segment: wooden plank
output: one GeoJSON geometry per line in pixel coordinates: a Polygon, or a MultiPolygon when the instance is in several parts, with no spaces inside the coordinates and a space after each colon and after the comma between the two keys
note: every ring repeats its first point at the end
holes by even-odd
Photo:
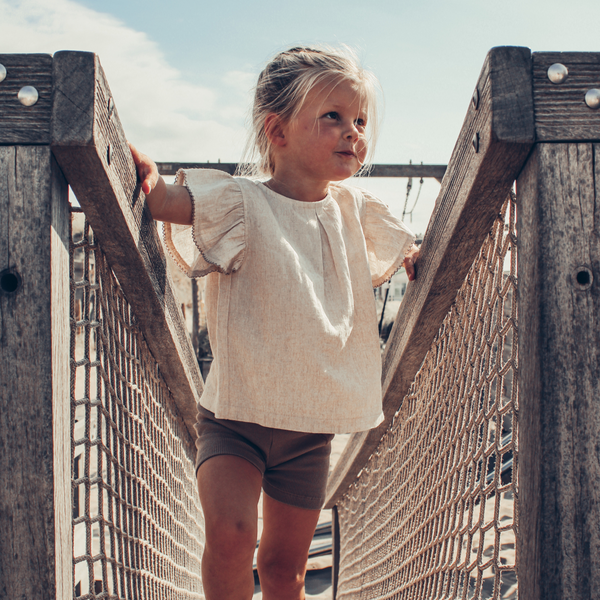
{"type": "Polygon", "coordinates": [[[132,308],[150,349],[160,366],[161,371],[190,435],[190,442],[195,438],[194,425],[197,413],[196,405],[203,388],[202,378],[180,308],[173,293],[173,285],[168,272],[166,260],[156,229],[138,184],[136,171],[110,91],[98,59],[94,54],[83,52],[58,52],[54,58],[55,101],[53,110],[52,149],[83,209],[132,308]]]}
{"type": "Polygon", "coordinates": [[[50,125],[52,105],[52,56],[44,54],[0,54],[0,62],[6,69],[6,77],[0,84],[0,145],[31,144],[48,144],[50,140],[50,125]],[[25,86],[32,86],[36,88],[39,96],[37,103],[29,107],[22,105],[17,96],[20,89],[25,86]]]}
{"type": "MultiPolygon", "coordinates": [[[[448,166],[445,165],[389,164],[373,164],[369,170],[368,177],[429,177],[441,180],[448,166]]],[[[159,172],[163,175],[167,176],[176,174],[179,169],[202,168],[221,170],[233,175],[238,167],[237,163],[187,163],[159,162],[157,164],[159,172]]]]}
{"type": "Polygon", "coordinates": [[[434,178],[441,181],[447,168],[447,165],[424,165],[402,164],[373,164],[369,170],[368,177],[415,177],[434,178]]]}
{"type": "Polygon", "coordinates": [[[536,148],[518,180],[518,267],[519,357],[519,525],[518,550],[519,596],[532,600],[585,599],[597,597],[600,586],[600,464],[597,457],[600,444],[600,221],[596,199],[600,193],[600,144],[540,144],[536,148]]]}
{"type": "Polygon", "coordinates": [[[52,157],[49,146],[0,146],[0,221],[2,228],[0,240],[0,369],[2,376],[0,383],[0,554],[0,599],[24,598],[49,599],[70,597],[72,593],[71,465],[69,376],[70,372],[69,277],[69,214],[66,182],[52,157]]]}
{"type": "Polygon", "coordinates": [[[534,142],[534,127],[531,82],[531,55],[527,48],[501,47],[490,50],[476,87],[479,102],[471,102],[458,140],[442,183],[442,187],[422,245],[417,280],[409,285],[393,328],[383,360],[383,407],[385,420],[378,428],[352,436],[329,481],[326,507],[332,507],[352,483],[385,433],[409,388],[482,243],[499,211],[534,142]],[[478,140],[478,152],[473,145],[473,139],[478,140]]]}
{"type": "Polygon", "coordinates": [[[591,110],[584,101],[586,92],[592,88],[600,88],[600,53],[574,53],[545,52],[533,54],[533,86],[535,113],[536,138],[538,142],[550,141],[555,142],[578,141],[600,141],[600,110],[591,110]],[[555,84],[550,81],[547,75],[548,67],[555,63],[561,63],[568,68],[568,77],[563,83],[555,84]]]}

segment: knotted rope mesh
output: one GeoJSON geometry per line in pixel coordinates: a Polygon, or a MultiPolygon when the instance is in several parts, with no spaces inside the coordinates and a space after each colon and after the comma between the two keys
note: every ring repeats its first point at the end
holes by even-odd
{"type": "Polygon", "coordinates": [[[175,408],[156,361],[150,353],[136,324],[135,316],[96,241],[83,213],[74,209],[71,242],[71,367],[73,481],[74,595],[81,600],[92,598],[178,600],[203,598],[200,563],[204,540],[203,519],[196,489],[193,444],[175,408]]]}
{"type": "Polygon", "coordinates": [[[515,562],[517,524],[516,503],[517,420],[518,404],[517,375],[516,234],[514,197],[506,202],[461,288],[388,432],[338,506],[340,534],[340,559],[337,599],[424,599],[517,598],[517,578],[515,562]]]}

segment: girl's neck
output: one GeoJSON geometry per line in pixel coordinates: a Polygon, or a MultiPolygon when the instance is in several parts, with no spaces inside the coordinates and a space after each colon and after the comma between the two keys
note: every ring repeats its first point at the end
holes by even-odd
{"type": "Polygon", "coordinates": [[[324,199],[327,195],[329,191],[329,181],[319,182],[300,180],[288,180],[278,178],[275,173],[271,179],[265,182],[266,187],[279,194],[295,200],[306,202],[316,202],[324,199]]]}

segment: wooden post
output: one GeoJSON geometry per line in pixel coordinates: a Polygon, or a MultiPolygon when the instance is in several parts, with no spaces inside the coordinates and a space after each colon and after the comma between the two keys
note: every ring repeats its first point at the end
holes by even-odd
{"type": "Polygon", "coordinates": [[[519,224],[519,358],[520,422],[519,456],[519,596],[531,600],[600,598],[600,213],[596,201],[600,193],[599,145],[588,143],[538,144],[518,180],[519,224]]]}
{"type": "Polygon", "coordinates": [[[340,539],[339,518],[337,506],[333,506],[331,510],[332,514],[332,600],[336,600],[338,583],[340,560],[340,539]]]}
{"type": "Polygon", "coordinates": [[[0,570],[0,599],[63,599],[72,597],[71,467],[69,371],[70,341],[69,312],[69,212],[66,182],[53,158],[49,144],[52,60],[50,56],[30,55],[0,56],[7,70],[7,79],[0,84],[0,174],[0,570]],[[17,102],[17,92],[25,84],[38,88],[39,98],[37,105],[26,107],[17,102]],[[16,143],[40,144],[23,146],[16,143]]]}
{"type": "Polygon", "coordinates": [[[519,440],[518,499],[520,516],[517,560],[520,597],[535,600],[600,598],[600,257],[599,168],[600,111],[589,108],[584,101],[586,92],[600,82],[600,53],[535,53],[532,72],[537,144],[517,180],[518,211],[519,417],[519,440]],[[558,62],[569,70],[566,79],[559,84],[549,81],[548,68],[558,62]]]}

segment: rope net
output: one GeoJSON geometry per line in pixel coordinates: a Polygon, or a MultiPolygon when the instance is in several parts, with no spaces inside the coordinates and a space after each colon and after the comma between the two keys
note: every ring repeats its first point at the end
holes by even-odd
{"type": "Polygon", "coordinates": [[[393,422],[359,476],[337,506],[340,531],[340,561],[336,599],[426,599],[517,598],[516,547],[517,518],[515,501],[516,484],[518,392],[517,388],[516,213],[514,197],[508,199],[465,280],[393,422]]]}
{"type": "Polygon", "coordinates": [[[193,442],[175,408],[156,362],[149,351],[118,283],[96,241],[83,213],[74,209],[72,214],[71,257],[71,366],[73,481],[74,596],[81,600],[92,598],[178,600],[203,598],[200,562],[204,542],[203,519],[196,489],[193,442]]]}

